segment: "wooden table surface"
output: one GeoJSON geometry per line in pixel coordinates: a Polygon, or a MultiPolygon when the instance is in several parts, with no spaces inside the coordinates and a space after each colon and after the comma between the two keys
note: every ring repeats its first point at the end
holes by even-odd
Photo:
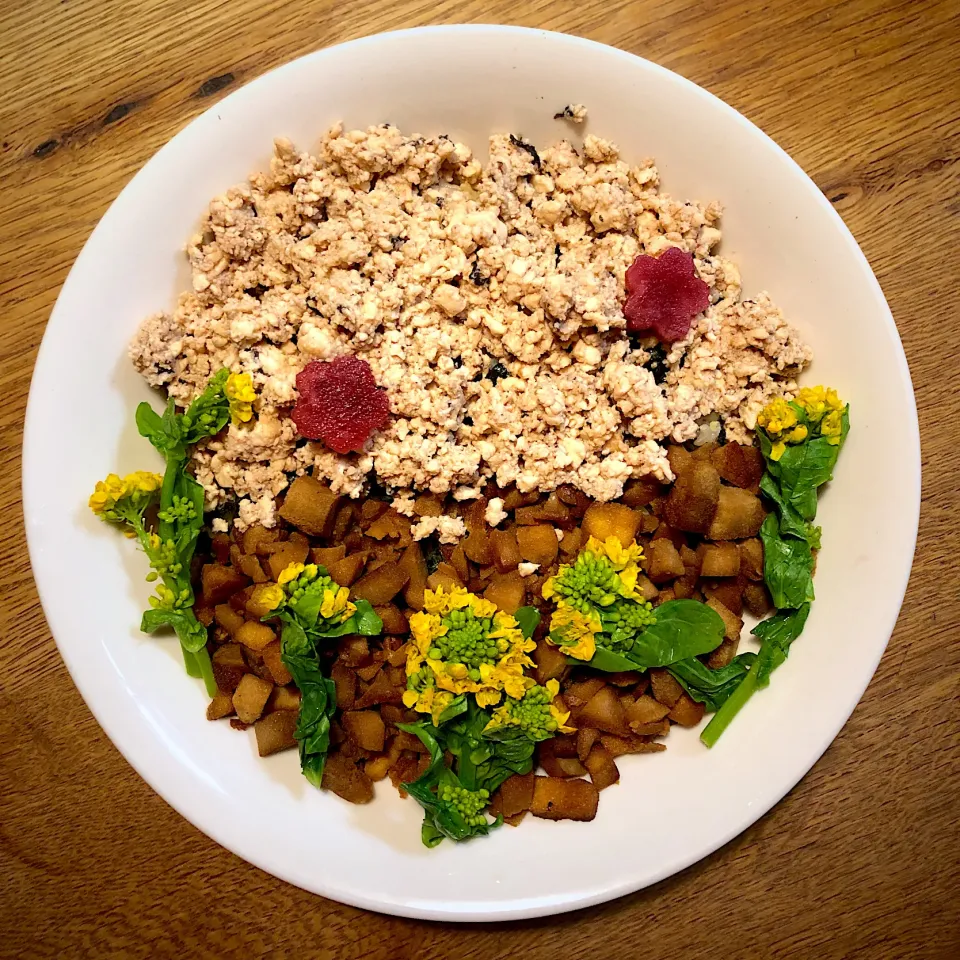
{"type": "MultiPolygon", "coordinates": [[[[22,958],[256,957],[401,958],[705,958],[960,957],[960,578],[958,574],[960,382],[957,250],[960,246],[960,7],[956,0],[730,0],[532,0],[527,5],[499,0],[379,0],[180,0],[6,0],[0,13],[0,443],[3,468],[0,503],[7,526],[0,551],[0,956],[22,958]],[[137,776],[103,734],[71,682],[41,613],[28,564],[19,507],[21,427],[34,357],[57,292],[85,239],[126,181],[175,132],[219,97],[277,64],[317,48],[384,29],[456,21],[519,23],[578,34],[625,48],[674,69],[720,96],[768,132],[807,170],[849,224],[880,279],[898,323],[914,378],[923,437],[924,494],[917,556],[901,619],[873,682],[846,727],[816,767],[773,812],[720,851],[665,883],[602,907],[558,918],[487,926],[443,925],[381,917],[316,898],[266,875],[216,845],[174,812],[137,776]]],[[[516,865],[535,874],[551,865],[516,865]]]]}

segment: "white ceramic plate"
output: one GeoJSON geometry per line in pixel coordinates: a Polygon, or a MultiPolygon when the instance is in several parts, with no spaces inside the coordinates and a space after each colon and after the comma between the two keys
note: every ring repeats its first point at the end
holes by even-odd
{"type": "Polygon", "coordinates": [[[475,26],[432,28],[377,36],[314,53],[261,77],[214,106],[168,143],[125,188],[91,236],[63,287],[43,340],[31,390],[24,446],[24,498],[31,557],[46,615],[75,682],[105,731],[141,775],[184,816],[225,847],[284,880],[340,901],[389,913],[454,920],[490,920],[543,915],[601,902],[665,878],[718,848],[767,812],[810,768],[844,724],[873,674],[895,622],[908,578],[917,530],[920,471],[918,426],[908,369],[889,309],[863,254],[819,190],[781,149],[736,112],[691,83],[649,62],[592,42],[537,30],[475,26]],[[833,384],[851,403],[853,429],[820,514],[825,533],[816,582],[818,598],[803,637],[768,690],[755,698],[711,752],[690,732],[674,731],[665,754],[624,759],[621,785],[604,792],[598,818],[588,825],[529,820],[477,842],[428,851],[420,845],[420,809],[383,784],[374,803],[356,808],[305,784],[293,753],[258,760],[251,736],[205,721],[202,684],[186,678],[175,639],[148,639],[136,630],[148,591],[141,555],[93,517],[84,504],[95,482],[108,472],[150,467],[156,460],[133,426],[134,405],[150,395],[127,362],[126,345],[142,316],[171,306],[188,279],[182,248],[210,198],[267,162],[277,134],[309,148],[336,119],[357,127],[388,120],[411,132],[448,133],[482,151],[490,131],[516,131],[543,145],[576,132],[551,116],[569,102],[583,102],[591,111],[586,129],[619,142],[629,160],[656,156],[668,193],[725,203],[723,251],[740,262],[747,293],[767,289],[811,342],[817,357],[806,382],[833,384]]]}

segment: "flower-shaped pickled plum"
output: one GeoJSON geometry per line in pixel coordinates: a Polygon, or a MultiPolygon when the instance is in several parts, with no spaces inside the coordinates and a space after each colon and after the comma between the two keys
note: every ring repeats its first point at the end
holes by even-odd
{"type": "Polygon", "coordinates": [[[694,317],[705,310],[709,304],[709,286],[697,276],[692,255],[677,247],[670,247],[658,257],[639,255],[627,270],[625,279],[628,296],[623,308],[629,332],[652,331],[660,341],[671,342],[682,339],[689,332],[694,317]]]}

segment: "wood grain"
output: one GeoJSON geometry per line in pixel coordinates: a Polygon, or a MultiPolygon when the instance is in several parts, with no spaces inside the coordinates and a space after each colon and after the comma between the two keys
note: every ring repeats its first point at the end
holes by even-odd
{"type": "MultiPolygon", "coordinates": [[[[956,460],[960,442],[960,382],[957,248],[960,240],[960,9],[955,0],[734,0],[720,4],[699,0],[535,0],[531,2],[304,0],[19,0],[0,10],[0,446],[0,508],[8,525],[0,550],[0,956],[22,958],[256,957],[385,958],[570,958],[944,958],[960,956],[960,603],[957,556],[960,515],[956,460]],[[628,49],[676,70],[719,95],[767,131],[804,166],[847,221],[874,267],[898,321],[915,382],[923,439],[924,494],[917,558],[903,613],[880,668],[852,718],[819,764],[772,813],[708,860],[645,892],[569,917],[482,927],[432,924],[379,917],[321,900],[274,880],[212,843],[158,798],[115,751],[74,689],[42,617],[26,557],[19,503],[19,443],[31,369],[49,311],[67,271],[95,223],[131,175],[186,122],[239,84],[288,59],[325,45],[385,29],[454,21],[518,23],[576,33],[628,49]]],[[[517,864],[533,873],[552,864],[517,864]]]]}

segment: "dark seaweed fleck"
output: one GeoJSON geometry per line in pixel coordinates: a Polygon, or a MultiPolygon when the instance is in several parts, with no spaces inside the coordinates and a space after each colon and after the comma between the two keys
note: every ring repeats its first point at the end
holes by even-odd
{"type": "Polygon", "coordinates": [[[421,541],[421,546],[428,573],[428,575],[434,573],[443,559],[438,540],[432,536],[421,541]]]}
{"type": "Polygon", "coordinates": [[[486,374],[486,379],[490,380],[495,385],[499,380],[509,376],[509,371],[501,361],[497,360],[488,370],[486,374]]]}
{"type": "Polygon", "coordinates": [[[397,250],[405,243],[407,238],[402,236],[392,236],[389,238],[393,251],[397,250]]]}
{"type": "Polygon", "coordinates": [[[721,420],[719,432],[717,438],[717,444],[723,445],[727,442],[726,438],[725,423],[721,420]]]}
{"type": "Polygon", "coordinates": [[[470,281],[477,286],[481,286],[488,285],[491,279],[480,272],[479,262],[476,258],[473,263],[469,276],[470,281]]]}
{"type": "Polygon", "coordinates": [[[465,415],[462,420],[463,425],[471,428],[474,424],[473,418],[469,415],[465,415]]]}
{"type": "Polygon", "coordinates": [[[455,369],[460,369],[463,364],[462,358],[459,356],[453,357],[453,362],[455,369]]]}
{"type": "Polygon", "coordinates": [[[656,384],[661,384],[665,381],[668,369],[666,362],[666,349],[659,343],[648,349],[649,358],[644,365],[653,375],[656,384]]]}
{"type": "Polygon", "coordinates": [[[529,154],[536,169],[541,172],[542,167],[539,155],[535,147],[531,144],[510,133],[510,142],[515,146],[523,150],[529,154]]]}
{"type": "Polygon", "coordinates": [[[367,494],[367,498],[382,501],[389,501],[393,499],[392,495],[387,488],[378,479],[374,474],[369,483],[369,488],[367,494]]]}
{"type": "Polygon", "coordinates": [[[559,266],[559,262],[561,257],[561,249],[559,244],[555,244],[555,265],[559,266]]]}

